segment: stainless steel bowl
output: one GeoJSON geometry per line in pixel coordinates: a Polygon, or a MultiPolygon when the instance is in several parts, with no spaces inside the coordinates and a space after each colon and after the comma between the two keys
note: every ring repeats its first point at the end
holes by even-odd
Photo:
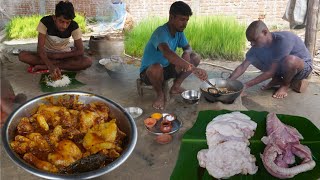
{"type": "Polygon", "coordinates": [[[97,177],[107,173],[113,170],[122,164],[129,157],[133,150],[136,144],[137,140],[137,128],[134,120],[122,106],[104,97],[89,93],[76,91],[63,91],[65,92],[52,93],[39,96],[28,101],[12,113],[10,115],[4,125],[2,132],[2,139],[5,150],[14,163],[21,167],[27,171],[35,175],[43,178],[52,179],[87,179],[97,177]],[[22,159],[11,149],[10,144],[14,138],[14,133],[19,122],[21,118],[26,116],[30,116],[33,111],[38,107],[39,103],[47,103],[47,99],[50,97],[57,98],[61,98],[62,96],[67,98],[71,95],[79,95],[79,101],[86,104],[94,101],[98,101],[106,103],[109,106],[111,115],[117,119],[117,124],[120,129],[127,134],[128,139],[123,152],[120,157],[111,163],[101,168],[96,170],[83,173],[73,174],[66,174],[52,173],[40,170],[32,166],[27,163],[22,159]]]}
{"type": "Polygon", "coordinates": [[[134,118],[136,118],[140,116],[143,112],[143,110],[141,108],[137,107],[126,107],[125,110],[134,118]]]}
{"type": "Polygon", "coordinates": [[[193,90],[187,90],[183,92],[182,91],[181,95],[184,101],[190,104],[193,104],[199,101],[201,94],[199,91],[193,90]]]}

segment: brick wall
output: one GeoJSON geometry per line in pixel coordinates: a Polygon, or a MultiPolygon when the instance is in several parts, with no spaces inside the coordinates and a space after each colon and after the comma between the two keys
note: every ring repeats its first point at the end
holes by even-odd
{"type": "MultiPolygon", "coordinates": [[[[281,19],[285,11],[287,0],[185,0],[184,2],[188,3],[191,7],[195,15],[222,15],[233,16],[242,21],[248,23],[259,18],[259,16],[265,16],[265,21],[269,24],[289,24],[281,19]]],[[[55,5],[60,0],[0,0],[0,10],[11,17],[18,15],[25,15],[36,14],[40,12],[39,4],[45,4],[45,11],[48,15],[54,13],[55,5]]],[[[168,13],[170,6],[175,0],[122,0],[126,3],[129,10],[133,17],[134,21],[139,21],[145,17],[150,16],[159,16],[168,17],[168,13]]],[[[111,14],[112,10],[110,7],[111,0],[70,0],[74,5],[76,11],[85,13],[87,17],[102,16],[107,16],[111,14]]],[[[1,12],[0,14],[0,22],[2,21],[9,20],[1,12]]]]}
{"type": "MultiPolygon", "coordinates": [[[[269,24],[289,24],[281,19],[284,13],[286,8],[287,0],[185,0],[185,2],[190,5],[193,11],[194,15],[199,15],[203,16],[208,15],[222,15],[233,16],[245,23],[249,23],[259,18],[259,16],[265,16],[265,21],[269,24]]],[[[126,0],[126,2],[131,14],[133,15],[134,20],[138,21],[145,17],[150,16],[163,16],[167,18],[170,6],[176,0],[126,0]]]]}

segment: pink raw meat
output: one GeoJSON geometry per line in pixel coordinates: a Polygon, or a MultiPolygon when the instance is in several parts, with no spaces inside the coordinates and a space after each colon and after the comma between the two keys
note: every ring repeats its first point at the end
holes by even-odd
{"type": "Polygon", "coordinates": [[[261,156],[263,163],[268,172],[274,176],[282,179],[286,178],[290,178],[300,173],[313,169],[315,166],[315,161],[313,161],[311,151],[307,146],[300,144],[299,140],[304,138],[295,128],[290,126],[283,124],[277,117],[275,113],[269,113],[267,117],[267,137],[263,137],[262,141],[267,145],[264,152],[261,156]],[[300,165],[288,168],[289,166],[295,162],[295,155],[304,160],[300,165]]]}

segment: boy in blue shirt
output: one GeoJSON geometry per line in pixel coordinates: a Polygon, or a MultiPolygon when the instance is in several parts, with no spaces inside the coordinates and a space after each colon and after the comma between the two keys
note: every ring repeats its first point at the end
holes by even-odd
{"type": "Polygon", "coordinates": [[[245,61],[234,70],[229,79],[236,79],[243,74],[250,64],[254,65],[257,68],[263,72],[255,78],[245,83],[245,89],[262,82],[270,78],[273,78],[268,84],[262,87],[262,91],[275,86],[280,86],[273,95],[274,98],[286,98],[289,87],[298,92],[304,92],[308,84],[307,78],[312,71],[312,62],[310,53],[301,39],[296,35],[290,32],[283,31],[281,32],[270,32],[264,22],[259,20],[251,23],[246,30],[246,36],[252,46],[248,52],[247,52],[245,61]]]}
{"type": "Polygon", "coordinates": [[[145,48],[140,69],[140,77],[144,83],[154,86],[153,87],[158,95],[152,106],[157,109],[163,109],[164,107],[165,99],[163,89],[163,82],[171,78],[174,78],[174,83],[169,92],[173,94],[178,94],[184,91],[181,85],[185,78],[186,78],[193,72],[196,76],[202,80],[207,79],[207,73],[203,70],[195,67],[200,64],[200,58],[192,50],[183,32],[187,25],[189,18],[192,14],[191,8],[185,3],[181,1],[177,1],[171,5],[169,13],[169,21],[165,24],[157,28],[153,33],[145,48]],[[183,49],[182,57],[179,57],[175,52],[178,47],[183,49]]]}

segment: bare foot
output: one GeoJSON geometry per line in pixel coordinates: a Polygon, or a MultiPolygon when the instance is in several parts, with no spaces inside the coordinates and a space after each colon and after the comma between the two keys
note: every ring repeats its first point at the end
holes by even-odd
{"type": "Polygon", "coordinates": [[[46,65],[35,65],[33,69],[33,73],[34,72],[41,70],[47,70],[48,69],[46,65]]]}
{"type": "Polygon", "coordinates": [[[267,90],[271,88],[282,84],[282,79],[280,78],[272,78],[272,79],[268,84],[261,87],[261,90],[267,90]]]}
{"type": "Polygon", "coordinates": [[[170,94],[180,94],[185,91],[185,89],[181,87],[182,86],[176,87],[172,86],[170,92],[170,94]]]}
{"type": "Polygon", "coordinates": [[[281,86],[274,94],[272,97],[279,99],[285,98],[288,94],[287,94],[289,87],[287,86],[281,86]]]}
{"type": "Polygon", "coordinates": [[[160,110],[163,110],[164,109],[165,99],[164,94],[160,95],[159,94],[156,100],[155,100],[153,104],[153,108],[160,110]]]}

